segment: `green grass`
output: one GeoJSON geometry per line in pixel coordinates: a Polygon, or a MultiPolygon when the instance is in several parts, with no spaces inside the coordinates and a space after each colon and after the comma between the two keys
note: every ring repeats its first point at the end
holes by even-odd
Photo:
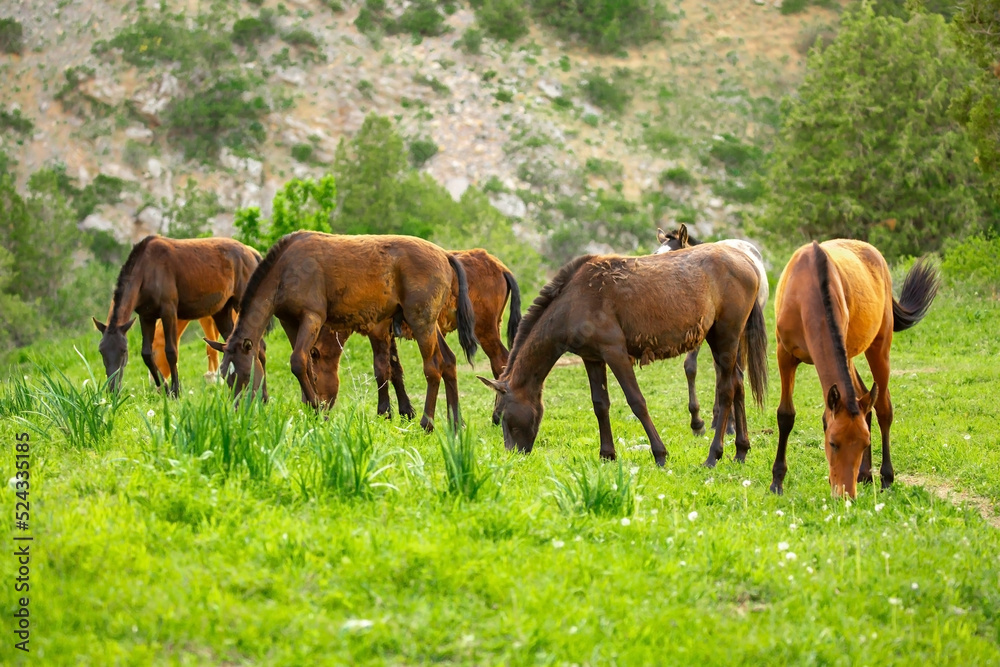
{"type": "MultiPolygon", "coordinates": [[[[732,438],[725,459],[713,471],[700,467],[710,441],[689,432],[684,375],[678,359],[637,370],[650,410],[670,453],[666,469],[655,468],[641,427],[611,379],[611,421],[621,463],[602,463],[585,371],[580,365],[556,368],[547,381],[540,436],[530,456],[510,455],[489,420],[494,398],[467,364],[459,369],[464,433],[425,435],[415,423],[377,419],[368,342],[352,336],[343,358],[341,396],[327,420],[304,409],[288,365],[289,346],[279,327],[268,339],[270,404],[230,408],[221,389],[203,384],[204,346],[192,333],[180,346],[181,399],[165,401],[149,385],[131,332],[132,359],[124,375],[123,404],[99,446],[84,447],[57,429],[31,431],[31,657],[46,664],[612,664],[997,664],[1000,658],[1000,534],[975,511],[899,481],[887,492],[864,486],[852,506],[830,498],[820,422],[821,397],[814,369],[801,366],[795,394],[798,418],[789,447],[784,497],[767,492],[775,443],[778,382],[773,359],[767,410],[748,409],[752,448],[745,466],[732,462],[732,438]]],[[[995,519],[1000,495],[1000,446],[996,432],[1000,307],[997,301],[947,289],[917,328],[897,334],[893,343],[894,457],[897,471],[986,499],[995,519]]],[[[102,368],[94,335],[40,343],[3,363],[37,359],[82,392],[87,373],[74,344],[94,369],[102,368]]],[[[0,390],[0,438],[11,444],[28,418],[24,385],[38,395],[43,378],[23,362],[0,390]]],[[[420,406],[424,387],[414,343],[399,345],[411,395],[420,406]]],[[[701,354],[699,393],[705,411],[711,410],[711,355],[701,354]]],[[[10,584],[1,597],[8,631],[15,605],[10,584]]],[[[27,664],[28,658],[6,646],[3,664],[27,664]]],[[[13,476],[13,447],[4,447],[0,465],[13,476]]],[[[10,519],[1,522],[0,540],[11,545],[10,519]]],[[[437,421],[446,423],[443,391],[437,421]]]]}

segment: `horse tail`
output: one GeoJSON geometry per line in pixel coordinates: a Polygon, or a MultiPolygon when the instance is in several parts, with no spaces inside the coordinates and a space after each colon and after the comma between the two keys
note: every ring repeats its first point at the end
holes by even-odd
{"type": "Polygon", "coordinates": [[[479,343],[475,335],[475,317],[469,293],[466,273],[460,261],[451,254],[448,254],[448,260],[457,278],[458,284],[458,295],[456,309],[459,341],[471,365],[479,343]]]}
{"type": "Polygon", "coordinates": [[[759,301],[755,300],[744,330],[744,344],[747,357],[747,363],[751,389],[754,400],[759,408],[763,409],[767,391],[767,375],[768,371],[767,358],[767,335],[763,311],[759,301]]]}
{"type": "Polygon", "coordinates": [[[514,277],[510,272],[505,270],[503,273],[507,286],[510,298],[509,309],[509,315],[507,331],[507,340],[508,348],[512,346],[519,325],[521,320],[521,297],[519,287],[514,277]]]}
{"type": "Polygon", "coordinates": [[[939,273],[927,257],[923,257],[917,260],[905,277],[899,301],[894,298],[892,306],[893,316],[893,332],[899,332],[910,328],[922,320],[941,286],[939,273]]]}

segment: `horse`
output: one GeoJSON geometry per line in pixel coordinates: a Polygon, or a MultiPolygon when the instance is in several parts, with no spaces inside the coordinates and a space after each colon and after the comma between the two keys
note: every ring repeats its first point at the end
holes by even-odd
{"type": "Polygon", "coordinates": [[[631,409],[645,429],[656,465],[665,465],[667,451],[649,415],[632,366],[683,354],[707,340],[717,363],[717,392],[720,403],[720,418],[705,466],[713,467],[723,454],[723,439],[731,407],[736,404],[736,459],[743,462],[749,447],[745,417],[743,375],[737,362],[741,356],[748,356],[750,385],[759,406],[766,392],[766,338],[762,311],[756,300],[759,278],[751,261],[741,252],[723,245],[707,244],[657,256],[584,255],[566,263],[537,297],[520,324],[504,373],[499,380],[479,379],[499,393],[505,447],[527,453],[532,450],[543,413],[542,392],[545,379],[562,353],[573,352],[584,359],[600,436],[600,457],[614,461],[616,454],[610,426],[606,368],[610,367],[620,384],[631,409]]]}
{"type": "MultiPolygon", "coordinates": [[[[158,321],[156,325],[152,347],[153,351],[154,362],[165,380],[170,378],[171,374],[170,368],[166,358],[165,349],[165,340],[162,323],[158,321]]],[[[206,353],[208,361],[208,369],[204,376],[207,382],[215,382],[218,376],[219,360],[218,352],[206,343],[206,353]]],[[[198,320],[206,338],[218,340],[220,333],[212,317],[205,317],[198,320]]],[[[178,320],[177,324],[178,336],[177,343],[179,348],[180,339],[190,322],[186,320],[178,320]]]]}
{"type": "Polygon", "coordinates": [[[248,386],[253,396],[264,379],[264,369],[254,361],[267,322],[276,315],[293,346],[290,369],[299,381],[303,401],[318,409],[321,403],[312,378],[315,344],[325,324],[340,329],[367,334],[379,327],[389,327],[395,318],[402,317],[410,327],[422,353],[427,389],[421,427],[432,431],[436,397],[443,377],[449,414],[454,424],[459,421],[456,359],[438,328],[438,318],[453,294],[457,304],[456,319],[460,343],[470,363],[478,345],[474,332],[475,322],[464,268],[455,257],[428,241],[411,236],[350,236],[301,231],[285,235],[271,248],[254,273],[241,302],[240,317],[226,343],[208,342],[223,354],[221,371],[238,398],[248,386]]]}
{"type": "MultiPolygon", "coordinates": [[[[507,364],[508,352],[501,339],[500,330],[503,311],[509,300],[509,315],[506,334],[508,346],[512,344],[521,316],[520,290],[515,277],[501,261],[482,249],[454,251],[453,256],[459,260],[466,272],[475,320],[475,335],[489,359],[494,378],[498,378],[507,364]]],[[[415,414],[406,391],[396,345],[396,338],[388,327],[381,327],[369,333],[374,359],[374,370],[378,391],[378,415],[391,416],[388,389],[390,381],[395,391],[400,415],[412,419],[415,414]]],[[[312,352],[313,379],[318,399],[330,407],[335,402],[339,388],[338,369],[344,343],[351,334],[351,330],[337,329],[325,324],[312,352]]],[[[456,303],[453,297],[438,318],[438,326],[445,335],[457,329],[456,303]]],[[[398,333],[403,337],[412,338],[412,330],[403,322],[398,333]]],[[[500,414],[495,412],[493,416],[493,424],[499,424],[500,414]]]]}
{"type": "Polygon", "coordinates": [[[99,348],[112,389],[117,391],[121,385],[121,376],[128,358],[126,333],[136,321],[126,319],[133,311],[138,314],[142,333],[142,357],[157,386],[161,385],[159,372],[153,358],[152,346],[157,319],[162,321],[165,339],[165,357],[172,377],[168,392],[176,397],[180,387],[176,365],[177,357],[178,321],[212,317],[218,330],[225,336],[233,330],[233,315],[251,275],[261,258],[258,252],[234,240],[226,238],[176,239],[150,235],[134,245],[118,275],[107,325],[93,318],[94,324],[102,335],[99,348]]]}
{"type": "Polygon", "coordinates": [[[781,382],[781,398],[777,413],[779,436],[770,489],[777,494],[783,493],[783,482],[787,470],[786,445],[796,417],[792,398],[796,369],[801,362],[815,365],[826,401],[823,413],[824,447],[829,466],[829,481],[834,495],[856,496],[856,482],[871,482],[871,409],[876,411],[882,439],[881,487],[889,488],[895,478],[890,453],[890,428],[894,417],[888,384],[890,373],[889,356],[893,333],[908,329],[923,319],[940,286],[940,275],[926,258],[919,259],[905,276],[899,302],[893,297],[891,276],[886,261],[876,248],[859,240],[840,239],[804,245],[793,254],[780,277],[775,295],[777,359],[781,382]],[[865,386],[852,360],[864,352],[874,378],[870,392],[865,386]]]}
{"type": "MultiPolygon", "coordinates": [[[[696,392],[695,383],[697,372],[697,361],[701,346],[699,346],[686,355],[684,365],[688,386],[689,402],[688,406],[691,417],[690,427],[695,435],[699,436],[705,434],[705,423],[700,417],[700,406],[696,392]]],[[[728,239],[717,242],[732,247],[743,252],[750,258],[758,272],[760,279],[757,300],[763,310],[767,303],[769,292],[769,284],[762,256],[755,246],[748,241],[737,239],[728,239]]],[[[686,225],[682,223],[677,230],[666,233],[661,229],[657,229],[657,235],[660,246],[653,254],[661,254],[676,250],[701,244],[702,242],[689,235],[686,225]]],[[[727,429],[727,434],[735,434],[735,419],[732,414],[727,429]]],[[[718,405],[714,404],[713,411],[712,429],[716,428],[718,417],[718,405]]]]}

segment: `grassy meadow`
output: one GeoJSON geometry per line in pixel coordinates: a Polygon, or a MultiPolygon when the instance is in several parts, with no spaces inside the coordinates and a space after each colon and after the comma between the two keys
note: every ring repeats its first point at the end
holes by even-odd
{"type": "MultiPolygon", "coordinates": [[[[734,463],[731,435],[725,459],[712,471],[701,467],[710,441],[689,431],[685,383],[680,359],[653,364],[636,372],[670,455],[665,469],[655,468],[643,433],[613,379],[611,418],[621,463],[598,463],[598,436],[583,365],[557,366],[546,384],[544,419],[534,453],[509,455],[489,419],[494,397],[474,376],[489,371],[481,352],[476,371],[463,364],[459,377],[465,432],[424,434],[416,423],[377,420],[368,342],[352,336],[342,366],[342,393],[328,421],[304,409],[287,363],[289,345],[279,327],[268,338],[270,404],[231,409],[224,388],[205,385],[203,344],[192,329],[181,348],[182,398],[168,401],[149,387],[134,333],[121,403],[104,402],[75,347],[103,381],[96,334],[38,344],[14,357],[13,377],[0,386],[0,437],[10,445],[21,430],[31,433],[31,655],[12,649],[13,558],[3,558],[3,664],[449,664],[1000,664],[1000,452],[996,424],[1000,369],[1000,302],[947,287],[919,326],[897,335],[893,346],[894,458],[898,483],[888,492],[864,485],[853,504],[830,498],[820,420],[822,398],[814,369],[802,365],[795,390],[798,419],[789,446],[789,470],[782,498],[767,492],[775,447],[778,383],[770,340],[771,376],[766,410],[747,409],[753,447],[744,466],[734,463]]],[[[423,380],[415,344],[400,344],[412,400],[422,406],[423,380]]],[[[710,414],[713,377],[707,350],[700,357],[699,393],[704,413],[710,414]]],[[[0,540],[12,545],[14,491],[5,484],[0,540]]],[[[14,474],[13,446],[3,447],[4,481],[14,474]]],[[[443,391],[437,408],[440,427],[445,413],[443,391]]]]}

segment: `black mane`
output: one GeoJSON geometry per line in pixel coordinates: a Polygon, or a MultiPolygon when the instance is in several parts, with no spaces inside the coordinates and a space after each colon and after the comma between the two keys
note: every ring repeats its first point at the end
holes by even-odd
{"type": "Polygon", "coordinates": [[[554,278],[546,285],[542,289],[521,320],[510,351],[506,369],[512,369],[517,354],[541,315],[554,299],[558,297],[567,283],[583,264],[593,259],[596,255],[583,255],[571,260],[562,267],[554,278]]]}
{"type": "Polygon", "coordinates": [[[829,262],[827,254],[814,240],[813,247],[820,288],[826,320],[833,345],[834,354],[838,372],[841,376],[841,382],[844,386],[843,395],[844,402],[850,414],[855,415],[860,414],[860,409],[852,380],[849,373],[849,367],[847,355],[842,333],[837,323],[833,307],[829,281],[829,262]]]}
{"type": "Polygon", "coordinates": [[[312,232],[292,232],[281,238],[270,248],[265,256],[259,263],[250,277],[239,305],[240,312],[246,312],[249,305],[255,297],[261,283],[291,242],[297,239],[312,235],[312,232]]]}
{"type": "Polygon", "coordinates": [[[108,327],[115,326],[119,318],[119,311],[122,299],[132,273],[135,267],[150,241],[158,237],[155,235],[149,235],[134,245],[121,269],[117,278],[112,300],[113,306],[112,312],[107,323],[108,327]]]}

